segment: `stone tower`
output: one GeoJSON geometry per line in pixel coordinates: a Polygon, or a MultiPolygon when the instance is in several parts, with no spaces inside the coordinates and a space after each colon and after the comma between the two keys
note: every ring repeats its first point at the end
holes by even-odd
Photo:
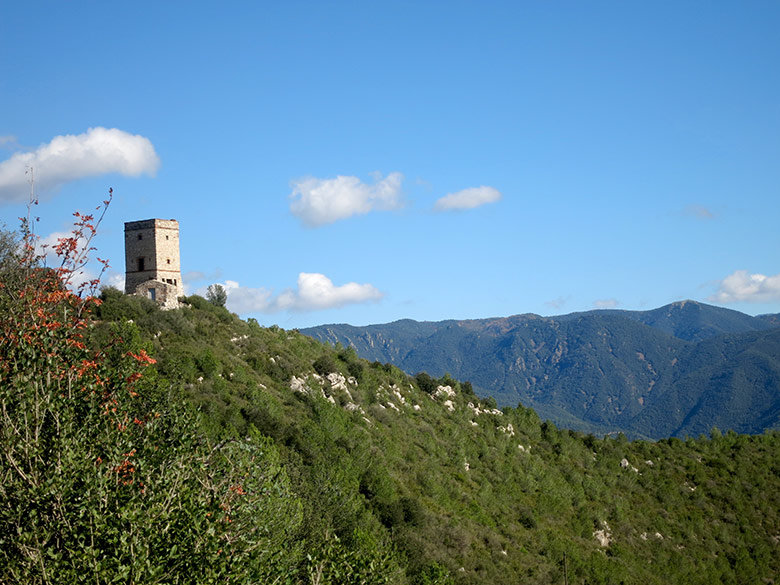
{"type": "Polygon", "coordinates": [[[178,308],[178,298],[184,294],[181,278],[179,243],[179,226],[176,220],[150,219],[125,223],[125,252],[126,264],[125,293],[135,294],[147,297],[161,304],[163,308],[178,308]]]}

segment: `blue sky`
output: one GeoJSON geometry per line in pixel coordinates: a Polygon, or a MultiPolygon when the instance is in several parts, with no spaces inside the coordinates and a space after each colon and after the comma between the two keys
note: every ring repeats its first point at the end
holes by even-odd
{"type": "Polygon", "coordinates": [[[0,5],[0,218],[11,228],[25,212],[25,164],[35,167],[42,238],[67,230],[72,211],[94,208],[112,186],[115,196],[96,246],[112,263],[111,282],[122,283],[124,221],[156,217],[180,220],[182,269],[191,293],[217,281],[228,286],[230,309],[289,329],[333,322],[378,323],[407,317],[422,320],[501,316],[529,312],[550,315],[601,307],[648,309],[688,297],[754,314],[780,311],[780,4],[776,2],[221,2],[31,2],[0,5]]]}

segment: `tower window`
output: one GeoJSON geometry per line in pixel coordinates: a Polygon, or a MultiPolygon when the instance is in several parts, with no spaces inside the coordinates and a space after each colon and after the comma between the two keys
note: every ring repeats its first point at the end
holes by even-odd
{"type": "Polygon", "coordinates": [[[171,260],[169,259],[167,259],[167,264],[171,265],[169,264],[171,264],[171,260]]]}
{"type": "Polygon", "coordinates": [[[140,232],[137,237],[138,240],[142,240],[142,235],[140,232]]]}
{"type": "Polygon", "coordinates": [[[138,258],[138,271],[144,271],[145,269],[145,258],[141,257],[142,258],[138,258]]]}
{"type": "Polygon", "coordinates": [[[168,239],[169,241],[169,236],[168,235],[165,236],[167,241],[168,239]]]}

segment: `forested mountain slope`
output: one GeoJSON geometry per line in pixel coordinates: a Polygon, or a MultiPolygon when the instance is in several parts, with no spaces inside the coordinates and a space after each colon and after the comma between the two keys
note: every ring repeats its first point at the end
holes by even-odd
{"type": "Polygon", "coordinates": [[[776,426],[780,417],[780,356],[775,341],[778,331],[771,316],[756,317],[687,300],[650,311],[595,311],[552,317],[525,315],[492,319],[417,323],[409,320],[373,326],[324,325],[302,331],[322,341],[355,348],[360,356],[390,362],[410,373],[425,371],[471,381],[479,394],[493,396],[499,404],[512,405],[520,402],[537,410],[542,417],[573,428],[601,433],[623,431],[632,436],[659,437],[704,432],[716,425],[754,434],[776,426]]]}

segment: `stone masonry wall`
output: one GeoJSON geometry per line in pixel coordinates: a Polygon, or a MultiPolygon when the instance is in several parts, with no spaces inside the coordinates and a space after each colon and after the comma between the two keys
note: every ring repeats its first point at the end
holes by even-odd
{"type": "Polygon", "coordinates": [[[148,281],[156,281],[170,285],[173,289],[167,292],[166,297],[175,299],[184,294],[181,277],[179,246],[179,227],[177,220],[150,219],[125,223],[125,253],[126,269],[125,292],[129,294],[137,294],[140,285],[148,281]]]}

